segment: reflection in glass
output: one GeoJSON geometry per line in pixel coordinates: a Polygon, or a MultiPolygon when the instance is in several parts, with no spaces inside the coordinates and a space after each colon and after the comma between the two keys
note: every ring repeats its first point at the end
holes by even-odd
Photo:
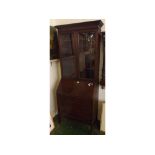
{"type": "Polygon", "coordinates": [[[95,67],[94,69],[95,63],[95,34],[90,32],[86,33],[79,33],[79,52],[80,50],[79,59],[79,64],[80,74],[80,78],[84,78],[93,79],[94,77],[94,71],[95,67]]]}
{"type": "Polygon", "coordinates": [[[79,49],[82,51],[86,51],[93,52],[93,51],[95,47],[95,34],[93,33],[88,33],[90,32],[86,33],[79,33],[79,49]]]}
{"type": "Polygon", "coordinates": [[[65,34],[62,34],[61,39],[61,46],[62,50],[61,48],[62,52],[60,53],[62,53],[62,57],[65,57],[73,55],[72,44],[72,38],[71,34],[67,34],[69,33],[65,34]]]}
{"type": "Polygon", "coordinates": [[[92,79],[94,76],[94,64],[95,66],[94,62],[95,63],[94,59],[94,55],[92,54],[88,54],[86,55],[82,53],[80,53],[79,62],[80,60],[80,76],[81,78],[85,78],[92,79]]]}
{"type": "Polygon", "coordinates": [[[63,77],[68,78],[75,78],[76,77],[75,62],[75,58],[74,57],[71,57],[67,58],[63,58],[62,61],[63,70],[62,71],[63,77]]]}

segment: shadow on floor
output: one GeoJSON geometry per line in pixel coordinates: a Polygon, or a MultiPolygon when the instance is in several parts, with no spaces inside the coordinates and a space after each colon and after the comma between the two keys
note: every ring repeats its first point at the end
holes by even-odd
{"type": "Polygon", "coordinates": [[[61,124],[58,123],[58,116],[55,116],[54,119],[53,118],[55,128],[51,131],[50,135],[105,135],[105,133],[100,131],[99,128],[99,123],[96,123],[96,125],[94,125],[93,133],[91,133],[90,127],[91,126],[77,121],[76,121],[65,118],[62,119],[61,124]]]}

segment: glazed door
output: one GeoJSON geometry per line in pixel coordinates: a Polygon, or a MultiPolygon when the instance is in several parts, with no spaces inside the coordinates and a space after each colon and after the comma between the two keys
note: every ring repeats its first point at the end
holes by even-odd
{"type": "Polygon", "coordinates": [[[79,74],[79,78],[82,79],[86,79],[93,80],[95,76],[95,61],[96,45],[96,33],[94,32],[78,32],[77,36],[78,56],[78,62],[79,74]]]}
{"type": "Polygon", "coordinates": [[[61,33],[60,35],[59,33],[59,37],[60,51],[59,49],[60,53],[61,64],[62,74],[62,78],[76,78],[77,74],[76,69],[76,60],[74,48],[73,38],[73,34],[71,33],[61,33]]]}

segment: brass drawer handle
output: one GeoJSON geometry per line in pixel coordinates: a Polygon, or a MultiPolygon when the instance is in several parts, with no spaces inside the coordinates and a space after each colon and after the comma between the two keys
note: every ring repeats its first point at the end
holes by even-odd
{"type": "Polygon", "coordinates": [[[88,85],[89,87],[94,85],[93,84],[91,81],[89,84],[88,82],[88,85]]]}
{"type": "Polygon", "coordinates": [[[81,82],[78,81],[75,83],[79,84],[81,82]]]}

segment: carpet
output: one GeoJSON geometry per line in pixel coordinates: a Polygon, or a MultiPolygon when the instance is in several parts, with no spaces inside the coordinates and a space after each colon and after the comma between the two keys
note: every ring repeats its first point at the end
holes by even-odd
{"type": "Polygon", "coordinates": [[[78,121],[73,120],[65,118],[64,117],[59,125],[58,120],[58,116],[55,116],[54,119],[53,118],[55,128],[51,131],[50,135],[105,135],[105,133],[100,131],[99,128],[100,130],[99,126],[99,122],[97,122],[94,126],[93,133],[91,133],[91,126],[80,122],[78,121]]]}

